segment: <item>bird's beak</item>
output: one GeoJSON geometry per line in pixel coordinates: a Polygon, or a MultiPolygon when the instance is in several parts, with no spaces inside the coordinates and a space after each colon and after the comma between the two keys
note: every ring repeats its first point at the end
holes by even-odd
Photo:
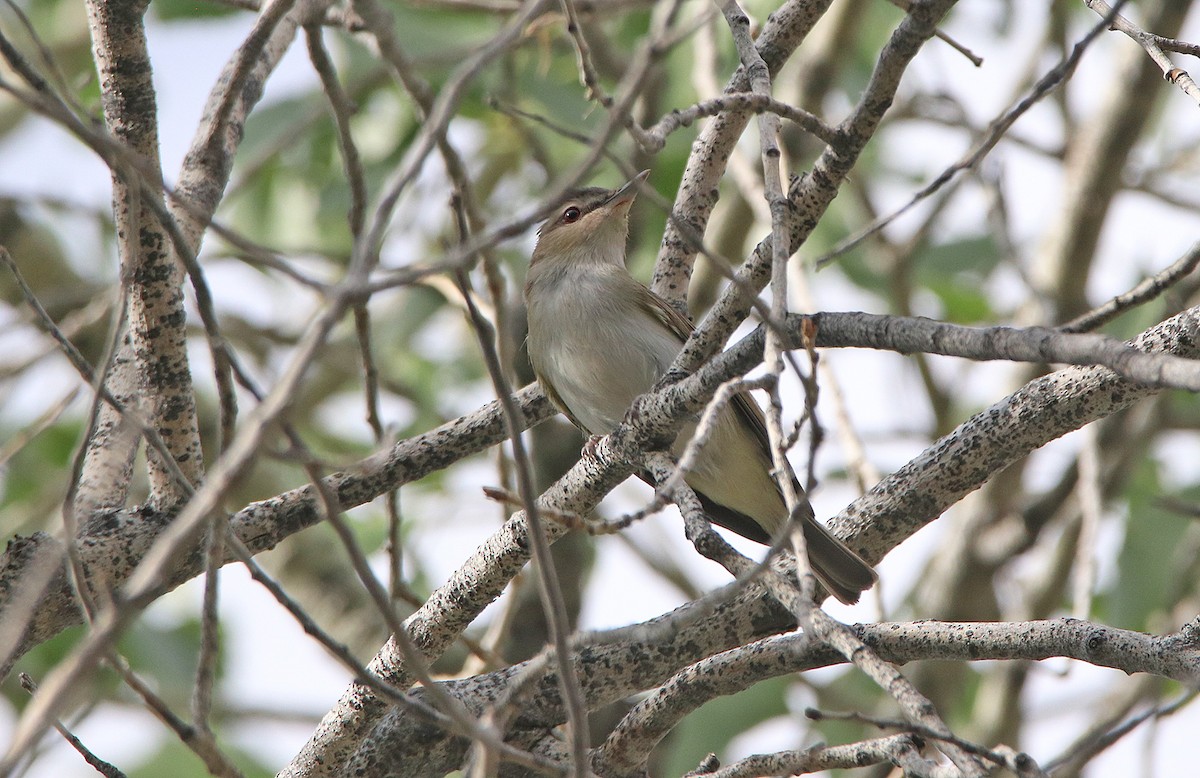
{"type": "Polygon", "coordinates": [[[638,174],[612,195],[609,199],[607,206],[609,210],[616,210],[622,207],[628,208],[632,203],[636,196],[642,184],[649,175],[650,170],[644,170],[638,174]]]}

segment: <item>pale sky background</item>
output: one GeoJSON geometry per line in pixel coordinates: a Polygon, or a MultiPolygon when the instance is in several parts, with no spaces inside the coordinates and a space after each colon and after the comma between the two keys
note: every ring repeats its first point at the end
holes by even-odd
{"type": "MultiPolygon", "coordinates": [[[[229,660],[223,695],[242,705],[323,714],[344,691],[349,677],[235,564],[222,574],[222,617],[228,621],[229,660]]],[[[158,89],[163,165],[169,179],[178,171],[207,94],[227,56],[245,37],[249,15],[192,25],[186,32],[152,23],[149,32],[158,89]]],[[[1037,44],[1039,29],[998,42],[992,39],[988,22],[998,5],[962,2],[944,28],[987,60],[979,70],[964,66],[960,56],[938,41],[928,44],[906,76],[907,87],[932,85],[961,98],[982,126],[1012,99],[1010,62],[1025,62],[1025,47],[1037,44]]],[[[110,195],[108,170],[52,124],[34,120],[0,147],[3,192],[51,194],[108,208],[110,195]]],[[[1165,267],[1197,240],[1197,214],[1148,207],[1141,198],[1122,196],[1101,244],[1094,301],[1125,290],[1143,274],[1165,267]]],[[[900,466],[924,447],[919,440],[892,434],[890,408],[912,396],[918,414],[926,413],[921,390],[909,373],[896,370],[903,357],[875,352],[826,352],[824,358],[835,365],[854,419],[868,439],[870,456],[883,473],[900,466]]],[[[1107,685],[1123,674],[1062,660],[1040,664],[1025,694],[1036,712],[1023,745],[1041,761],[1058,753],[1092,717],[1107,685]]],[[[483,464],[457,469],[461,501],[447,510],[448,499],[406,492],[406,512],[441,514],[445,519],[425,524],[414,540],[434,579],[442,581],[496,524],[496,505],[484,500],[478,486],[495,483],[494,469],[483,464]]],[[[599,538],[600,553],[583,616],[583,628],[616,627],[658,615],[680,604],[676,593],[643,573],[641,565],[615,538],[599,538]]],[[[1195,732],[1200,732],[1200,705],[1155,726],[1144,726],[1112,748],[1087,773],[1092,776],[1183,775],[1193,768],[1195,732]],[[1142,772],[1151,752],[1151,772],[1142,772]]],[[[1007,172],[1012,222],[1019,241],[1035,246],[1050,219],[1061,183],[1057,167],[1004,143],[994,155],[1007,172]]],[[[75,729],[82,739],[116,764],[129,764],[155,746],[161,726],[143,711],[104,705],[75,729]]],[[[890,131],[885,140],[926,181],[967,150],[958,132],[890,131]]],[[[931,552],[953,511],[896,550],[879,567],[885,611],[890,611],[931,552]]],[[[255,725],[239,744],[281,768],[313,732],[311,722],[292,725],[255,725]]],[[[629,531],[672,549],[679,562],[715,586],[728,580],[725,573],[691,552],[669,511],[629,531]]],[[[1097,83],[1096,94],[1077,94],[1080,101],[1101,97],[1117,52],[1134,44],[1114,32],[1103,37],[1086,57],[1076,78],[1097,83]]],[[[311,89],[315,80],[301,45],[296,45],[268,84],[265,103],[311,89]]],[[[878,303],[833,273],[821,273],[812,281],[815,297],[828,310],[870,309],[878,303]]],[[[52,735],[30,778],[93,776],[76,754],[52,735]]],[[[794,722],[776,720],[740,737],[734,757],[783,745],[799,731],[794,722]]],[[[202,586],[195,580],[153,605],[145,618],[170,622],[194,612],[202,586]]],[[[964,390],[984,403],[1004,397],[1014,375],[1006,365],[974,373],[964,390]]],[[[43,368],[37,383],[6,399],[11,410],[47,403],[43,381],[71,387],[74,376],[60,365],[43,368]]],[[[249,274],[222,263],[209,276],[218,298],[229,304],[229,288],[247,289],[262,304],[249,274]]],[[[1198,137],[1195,107],[1185,95],[1164,82],[1168,105],[1182,136],[1198,137]]],[[[1078,432],[1040,451],[1049,481],[1078,448],[1078,432]]],[[[811,496],[819,517],[834,514],[857,495],[833,485],[811,496]]],[[[880,617],[874,592],[857,606],[828,605],[835,618],[869,622],[880,617]]],[[[1052,112],[1037,107],[1016,126],[1025,136],[1053,138],[1052,112]]],[[[636,507],[648,494],[640,484],[626,484],[607,500],[614,512],[636,507]]],[[[824,472],[839,466],[842,452],[831,435],[818,462],[824,472]]],[[[1111,518],[1102,526],[1101,547],[1119,544],[1120,526],[1111,518]]],[[[13,710],[0,706],[0,743],[13,724],[13,710]]],[[[896,186],[890,207],[907,200],[912,188],[896,186]]],[[[1003,300],[1019,293],[1016,283],[991,290],[1003,300]]],[[[1181,38],[1200,41],[1200,26],[1194,18],[1181,38]]],[[[197,376],[209,362],[202,347],[194,352],[197,376]]],[[[958,362],[942,358],[936,368],[956,375],[958,362]]],[[[1200,463],[1200,443],[1188,438],[1179,442],[1198,451],[1191,461],[1200,463]]],[[[264,301],[296,308],[296,298],[264,301]]],[[[362,424],[358,407],[347,409],[354,424],[362,424]]],[[[460,398],[466,412],[481,396],[460,398]]],[[[457,136],[469,141],[471,127],[458,127],[457,136]]],[[[438,179],[437,165],[430,165],[425,175],[438,179]]],[[[1195,471],[1176,476],[1195,483],[1195,471]]]]}

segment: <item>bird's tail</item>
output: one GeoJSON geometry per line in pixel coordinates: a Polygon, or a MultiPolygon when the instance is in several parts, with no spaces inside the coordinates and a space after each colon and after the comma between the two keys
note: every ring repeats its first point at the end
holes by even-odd
{"type": "Polygon", "coordinates": [[[811,568],[816,576],[831,594],[844,604],[855,604],[859,599],[861,592],[872,587],[877,580],[877,574],[870,566],[825,527],[814,519],[808,519],[803,522],[805,539],[811,568]]]}

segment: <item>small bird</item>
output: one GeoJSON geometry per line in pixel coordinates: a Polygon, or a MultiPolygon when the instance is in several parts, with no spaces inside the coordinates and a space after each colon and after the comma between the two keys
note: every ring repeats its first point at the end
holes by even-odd
{"type": "MultiPolygon", "coordinates": [[[[573,191],[539,230],[524,290],[528,316],[528,352],[535,374],[548,397],[577,426],[590,435],[607,434],[619,424],[636,397],[651,390],[676,357],[694,327],[672,307],[633,278],[625,267],[628,214],[640,185],[650,173],[645,170],[619,189],[585,188],[573,191]]],[[[782,493],[770,475],[771,461],[763,412],[748,394],[739,394],[717,417],[716,426],[684,481],[696,492],[712,521],[756,542],[767,543],[784,524],[788,515],[782,493]]],[[[812,509],[797,482],[810,563],[817,577],[838,600],[851,605],[876,581],[875,571],[815,519],[812,509]]],[[[671,451],[678,457],[697,428],[698,418],[685,422],[671,451]]]]}

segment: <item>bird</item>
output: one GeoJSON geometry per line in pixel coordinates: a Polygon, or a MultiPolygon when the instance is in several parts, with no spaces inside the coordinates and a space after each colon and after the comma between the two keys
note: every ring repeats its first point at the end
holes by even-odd
{"type": "MultiPolygon", "coordinates": [[[[617,427],[637,396],[649,392],[671,365],[693,328],[691,323],[662,298],[633,278],[625,267],[629,212],[648,169],[617,189],[590,187],[571,190],[540,227],[523,289],[528,319],[527,351],[535,375],[550,401],[587,435],[604,435],[617,427]]],[[[694,490],[711,521],[751,540],[767,544],[784,525],[789,514],[779,486],[771,475],[772,463],[763,412],[749,393],[740,393],[717,415],[713,431],[684,480],[694,490]]],[[[843,603],[852,604],[877,580],[876,571],[817,521],[805,494],[793,476],[811,569],[827,590],[843,603]]],[[[698,418],[686,420],[670,452],[679,457],[696,430],[698,418]]]]}

